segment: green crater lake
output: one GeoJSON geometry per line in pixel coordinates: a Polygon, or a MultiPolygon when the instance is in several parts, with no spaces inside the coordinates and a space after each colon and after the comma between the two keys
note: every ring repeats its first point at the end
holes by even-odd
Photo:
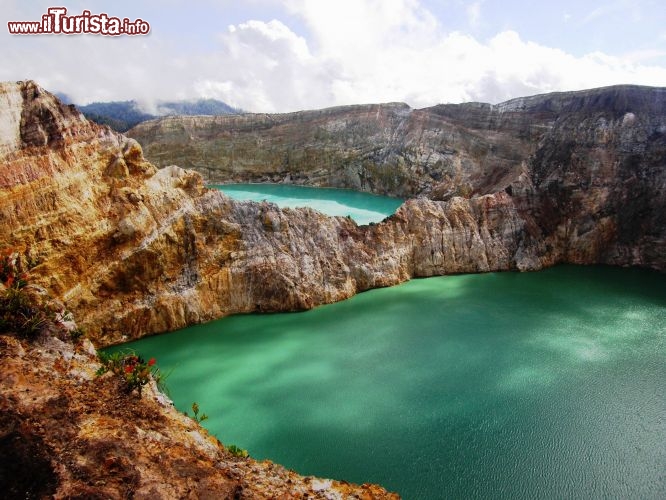
{"type": "Polygon", "coordinates": [[[372,222],[377,223],[394,213],[404,200],[401,199],[344,189],[318,188],[278,184],[227,184],[209,186],[220,190],[232,198],[243,201],[249,200],[258,202],[265,201],[274,203],[283,208],[310,207],[330,216],[349,216],[359,225],[368,224],[372,222]]]}
{"type": "Polygon", "coordinates": [[[342,302],[301,313],[235,316],[125,345],[147,357],[156,356],[161,371],[173,371],[166,382],[176,406],[185,412],[195,400],[210,418],[203,424],[223,442],[245,448],[257,459],[268,458],[298,472],[356,482],[376,482],[408,499],[475,498],[666,498],[666,275],[643,270],[600,267],[560,266],[536,273],[497,273],[451,276],[416,280],[395,287],[369,291],[342,302]]]}

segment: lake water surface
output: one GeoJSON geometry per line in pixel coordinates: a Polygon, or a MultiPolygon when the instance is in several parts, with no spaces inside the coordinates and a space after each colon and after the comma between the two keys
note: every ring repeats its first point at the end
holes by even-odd
{"type": "Polygon", "coordinates": [[[308,206],[328,215],[335,216],[349,216],[360,225],[379,222],[394,213],[404,200],[369,193],[343,189],[318,188],[280,184],[226,184],[209,186],[218,189],[234,199],[260,202],[264,200],[274,203],[281,207],[295,208],[308,206]]]}
{"type": "Polygon", "coordinates": [[[269,458],[299,472],[357,482],[377,482],[409,499],[472,498],[666,498],[666,275],[635,269],[562,266],[535,273],[498,273],[453,276],[416,280],[399,286],[366,292],[343,302],[300,313],[235,316],[121,346],[133,348],[146,357],[155,356],[162,371],[173,370],[166,383],[177,407],[186,411],[195,400],[210,418],[203,423],[223,442],[246,448],[255,459],[269,458]]]}

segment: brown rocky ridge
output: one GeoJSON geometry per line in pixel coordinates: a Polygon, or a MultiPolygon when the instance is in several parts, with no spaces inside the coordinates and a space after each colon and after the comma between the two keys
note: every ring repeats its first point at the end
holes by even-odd
{"type": "MultiPolygon", "coordinates": [[[[175,168],[158,171],[143,159],[139,144],[87,121],[75,108],[64,106],[32,81],[0,85],[0,339],[0,485],[4,498],[166,498],[269,498],[370,499],[399,498],[380,487],[302,476],[269,461],[258,461],[232,453],[192,419],[178,412],[152,382],[139,393],[126,391],[124,380],[111,372],[96,377],[100,364],[93,344],[87,339],[75,341],[70,332],[75,327],[66,310],[74,310],[98,346],[122,338],[123,323],[139,325],[122,311],[135,308],[138,299],[144,315],[151,300],[158,310],[150,322],[159,329],[195,319],[185,303],[174,304],[168,296],[182,294],[196,300],[189,288],[201,282],[198,258],[201,243],[218,248],[207,260],[224,262],[235,249],[240,227],[221,220],[210,230],[211,242],[201,241],[195,230],[212,222],[200,218],[198,203],[207,196],[198,175],[175,168]],[[7,272],[18,267],[29,270],[27,287],[20,274],[7,272]],[[148,297],[147,291],[154,286],[164,297],[148,297]]],[[[205,287],[229,280],[218,270],[205,287]]],[[[221,210],[230,202],[219,200],[221,210]]]]}
{"type": "MultiPolygon", "coordinates": [[[[497,105],[470,103],[413,110],[404,104],[351,106],[286,114],[206,117],[170,117],[143,123],[127,133],[141,142],[147,157],[158,165],[176,163],[198,170],[208,182],[278,182],[352,188],[385,194],[475,205],[486,195],[517,213],[518,223],[509,226],[515,228],[506,265],[489,269],[534,269],[559,262],[637,265],[664,270],[666,130],[666,89],[634,86],[618,86],[577,92],[557,93],[516,99],[497,105]]],[[[434,264],[457,271],[439,258],[438,248],[414,247],[432,253],[434,264]]],[[[406,271],[413,276],[429,275],[419,268],[406,271]]]]}
{"type": "MultiPolygon", "coordinates": [[[[131,132],[143,142],[151,160],[165,167],[158,170],[144,158],[140,143],[92,123],[32,82],[0,84],[0,251],[12,250],[29,266],[32,281],[68,308],[98,348],[238,312],[297,310],[347,298],[363,290],[395,284],[413,278],[461,272],[538,269],[559,263],[634,265],[666,270],[666,89],[627,86],[525,98],[498,105],[464,104],[413,110],[404,105],[359,106],[290,114],[203,118],[172,118],[146,123],[131,132]],[[327,217],[311,209],[281,210],[269,203],[237,203],[218,191],[206,189],[201,174],[169,165],[175,160],[199,169],[212,181],[267,179],[363,189],[411,197],[395,214],[379,224],[359,227],[351,219],[327,217]]],[[[49,354],[49,342],[31,344],[8,337],[1,348],[8,375],[1,380],[5,438],[26,442],[29,454],[43,457],[60,446],[38,430],[47,420],[25,420],[28,415],[63,416],[56,402],[41,394],[68,393],[67,408],[85,409],[75,391],[96,382],[71,373],[95,367],[83,354],[49,354]],[[38,378],[34,404],[27,390],[38,378]],[[73,363],[60,370],[58,358],[73,363]]],[[[121,419],[108,427],[128,425],[123,438],[166,431],[121,419]]],[[[82,433],[84,419],[77,419],[61,444],[82,433]]],[[[136,492],[150,482],[139,471],[136,492]]],[[[107,458],[103,452],[89,459],[94,465],[107,458]]]]}
{"type": "Polygon", "coordinates": [[[402,103],[348,106],[283,114],[252,114],[217,116],[170,116],[142,123],[126,133],[141,142],[146,157],[159,167],[174,164],[199,171],[208,183],[225,182],[278,182],[348,188],[405,197],[425,195],[432,199],[445,200],[455,195],[489,194],[505,189],[527,170],[537,187],[552,180],[564,181],[561,172],[547,172],[543,169],[566,168],[569,175],[596,175],[586,171],[593,164],[606,167],[607,171],[595,173],[613,177],[612,164],[630,161],[657,163],[664,123],[664,89],[627,85],[576,92],[555,93],[516,99],[496,105],[473,103],[439,105],[423,109],[413,109],[402,103]]]}
{"type": "MultiPolygon", "coordinates": [[[[637,265],[663,270],[666,266],[666,118],[664,114],[666,89],[623,87],[532,97],[495,106],[470,104],[411,111],[404,106],[364,106],[276,116],[284,125],[273,129],[273,116],[260,118],[265,130],[255,149],[244,148],[243,157],[277,149],[274,141],[297,141],[288,130],[318,130],[306,117],[313,116],[331,130],[342,130],[350,122],[351,132],[341,133],[351,145],[367,143],[386,134],[395,153],[373,167],[390,173],[403,143],[415,150],[438,149],[440,161],[412,164],[411,169],[442,168],[421,176],[425,187],[382,224],[359,227],[347,218],[329,218],[311,209],[279,210],[274,204],[238,203],[217,191],[206,189],[199,174],[172,165],[158,170],[145,160],[139,143],[89,122],[32,83],[4,85],[0,177],[0,227],[6,239],[3,245],[28,254],[38,264],[32,271],[39,284],[65,303],[96,343],[102,346],[239,312],[297,310],[347,298],[366,289],[392,285],[414,277],[499,270],[535,270],[558,263],[637,265]],[[383,117],[392,109],[405,116],[403,124],[389,129],[383,117]],[[422,143],[409,142],[414,135],[422,138],[422,143]]],[[[242,131],[257,138],[255,115],[230,117],[168,118],[145,127],[191,123],[192,145],[201,142],[195,130],[212,137],[211,144],[222,144],[216,121],[239,121],[230,141],[248,142],[242,131]]],[[[303,146],[317,158],[317,148],[303,146]]]]}
{"type": "Polygon", "coordinates": [[[157,499],[253,499],[268,498],[333,499],[382,499],[399,498],[374,485],[354,485],[343,482],[302,476],[271,462],[237,456],[222,445],[193,419],[178,412],[152,382],[138,393],[127,393],[120,378],[109,373],[97,377],[96,372],[100,365],[93,345],[87,340],[71,342],[63,325],[52,323],[38,338],[30,340],[18,338],[10,332],[0,334],[0,483],[4,498],[157,499]]]}

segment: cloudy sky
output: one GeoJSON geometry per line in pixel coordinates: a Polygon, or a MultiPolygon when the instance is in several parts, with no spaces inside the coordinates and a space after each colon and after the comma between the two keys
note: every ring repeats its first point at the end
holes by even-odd
{"type": "Polygon", "coordinates": [[[35,79],[48,90],[66,93],[79,105],[97,101],[137,99],[149,109],[157,99],[216,98],[251,112],[280,112],[356,103],[403,101],[416,108],[444,102],[482,101],[495,103],[515,97],[553,91],[581,89],[623,83],[666,86],[666,11],[662,0],[544,1],[492,0],[119,0],[78,0],[48,1],[0,0],[1,31],[0,80],[35,79]],[[7,21],[39,20],[52,5],[65,6],[70,14],[80,14],[83,10],[150,22],[151,32],[146,36],[52,35],[20,36],[8,34],[7,21]]]}

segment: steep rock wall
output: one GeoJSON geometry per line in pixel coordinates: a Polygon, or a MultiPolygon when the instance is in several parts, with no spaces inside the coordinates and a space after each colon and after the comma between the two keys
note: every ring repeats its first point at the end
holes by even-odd
{"type": "MultiPolygon", "coordinates": [[[[127,331],[118,331],[127,323],[135,337],[195,320],[186,300],[227,304],[225,300],[210,297],[226,289],[222,279],[202,280],[201,258],[211,264],[235,249],[241,227],[213,218],[202,218],[200,211],[206,194],[198,175],[175,168],[158,171],[143,159],[139,144],[88,122],[73,108],[64,106],[33,82],[0,85],[0,252],[17,266],[16,252],[23,266],[30,268],[30,285],[20,292],[46,300],[50,293],[65,303],[98,346],[125,338],[127,331]],[[166,315],[146,315],[144,305],[151,302],[166,315]],[[206,254],[205,238],[213,238],[215,255],[206,254]],[[197,291],[198,286],[210,286],[209,291],[197,291]]],[[[59,315],[45,322],[41,334],[23,338],[3,321],[0,330],[0,482],[5,498],[243,498],[394,499],[399,497],[378,486],[302,476],[279,465],[233,454],[194,421],[177,411],[152,382],[139,394],[127,392],[124,379],[111,373],[95,376],[100,365],[90,340],[74,341],[67,329],[74,326],[59,315]]],[[[58,312],[63,304],[49,300],[58,312]]],[[[5,284],[0,282],[0,293],[5,297],[5,284]]],[[[12,309],[4,300],[3,313],[12,309]]],[[[226,199],[217,199],[223,210],[226,199]]]]}
{"type": "Polygon", "coordinates": [[[352,188],[407,197],[425,197],[446,201],[460,195],[465,198],[506,192],[530,230],[525,235],[540,243],[539,254],[544,264],[553,262],[598,263],[648,266],[663,270],[665,264],[666,162],[666,89],[625,85],[577,92],[557,93],[521,98],[496,105],[470,103],[413,110],[403,104],[351,106],[287,114],[220,117],[172,117],[144,123],[128,133],[142,143],[149,159],[159,164],[179,163],[196,169],[210,182],[267,181],[352,188]]]}
{"type": "MultiPolygon", "coordinates": [[[[2,85],[2,142],[0,212],[1,246],[22,252],[35,266],[30,272],[53,294],[61,299],[101,346],[240,312],[304,309],[346,298],[369,288],[392,285],[417,276],[501,270],[534,270],[560,262],[647,266],[663,270],[666,265],[666,225],[664,220],[665,144],[663,89],[615,88],[606,106],[605,90],[513,101],[498,106],[480,105],[442,106],[429,110],[427,123],[445,122],[449,134],[419,125],[431,135],[439,137],[440,147],[451,148],[449,137],[475,137],[508,152],[515,143],[532,152],[497,168],[503,173],[486,179],[476,167],[461,174],[478,194],[451,196],[461,185],[457,179],[439,196],[433,195],[443,184],[429,184],[432,198],[409,199],[393,216],[379,224],[360,227],[347,218],[330,218],[310,209],[280,210],[275,205],[235,202],[218,191],[206,189],[199,174],[172,166],[157,170],[144,159],[139,143],[91,123],[31,82],[2,85]],[[523,131],[505,145],[499,138],[515,133],[507,130],[523,131]],[[533,123],[522,109],[542,117],[533,123]],[[569,147],[562,147],[566,137],[572,137],[569,147]]],[[[381,118],[388,110],[423,118],[426,112],[411,112],[402,105],[353,107],[353,113],[381,118]]],[[[346,107],[312,113],[333,131],[346,107]]],[[[225,117],[249,128],[256,126],[242,117],[225,117]]],[[[281,116],[286,125],[308,113],[281,116]]],[[[460,155],[473,156],[461,143],[454,142],[460,155]]],[[[480,155],[482,165],[494,163],[494,156],[480,155]]],[[[390,134],[399,143],[402,137],[393,130],[390,134]]],[[[270,117],[265,117],[267,131],[272,128],[270,117]]]]}
{"type": "Polygon", "coordinates": [[[203,117],[172,117],[143,123],[127,133],[142,144],[149,159],[160,167],[173,164],[199,171],[209,183],[234,181],[243,182],[282,182],[320,186],[342,187],[404,197],[427,193],[438,199],[464,193],[471,194],[473,182],[508,182],[518,174],[522,159],[532,153],[534,138],[528,130],[523,137],[511,133],[514,127],[523,128],[522,124],[505,119],[511,128],[478,129],[462,127],[429,110],[413,110],[403,103],[351,106],[286,114],[203,117]]]}
{"type": "Polygon", "coordinates": [[[653,167],[660,151],[663,166],[664,111],[666,89],[634,86],[617,86],[578,92],[557,93],[516,99],[496,105],[477,103],[441,105],[416,111],[401,103],[349,106],[285,114],[253,114],[212,117],[169,117],[142,123],[127,133],[141,143],[148,159],[159,166],[174,164],[199,171],[208,183],[238,181],[267,181],[350,188],[407,197],[422,195],[435,199],[447,199],[455,195],[489,194],[505,189],[527,168],[537,173],[545,167],[553,151],[561,151],[555,159],[574,171],[582,164],[601,163],[608,168],[613,161],[622,161],[641,150],[651,149],[657,157],[643,157],[644,163],[653,167]],[[598,155],[598,147],[611,153],[605,158],[598,155]]]}

